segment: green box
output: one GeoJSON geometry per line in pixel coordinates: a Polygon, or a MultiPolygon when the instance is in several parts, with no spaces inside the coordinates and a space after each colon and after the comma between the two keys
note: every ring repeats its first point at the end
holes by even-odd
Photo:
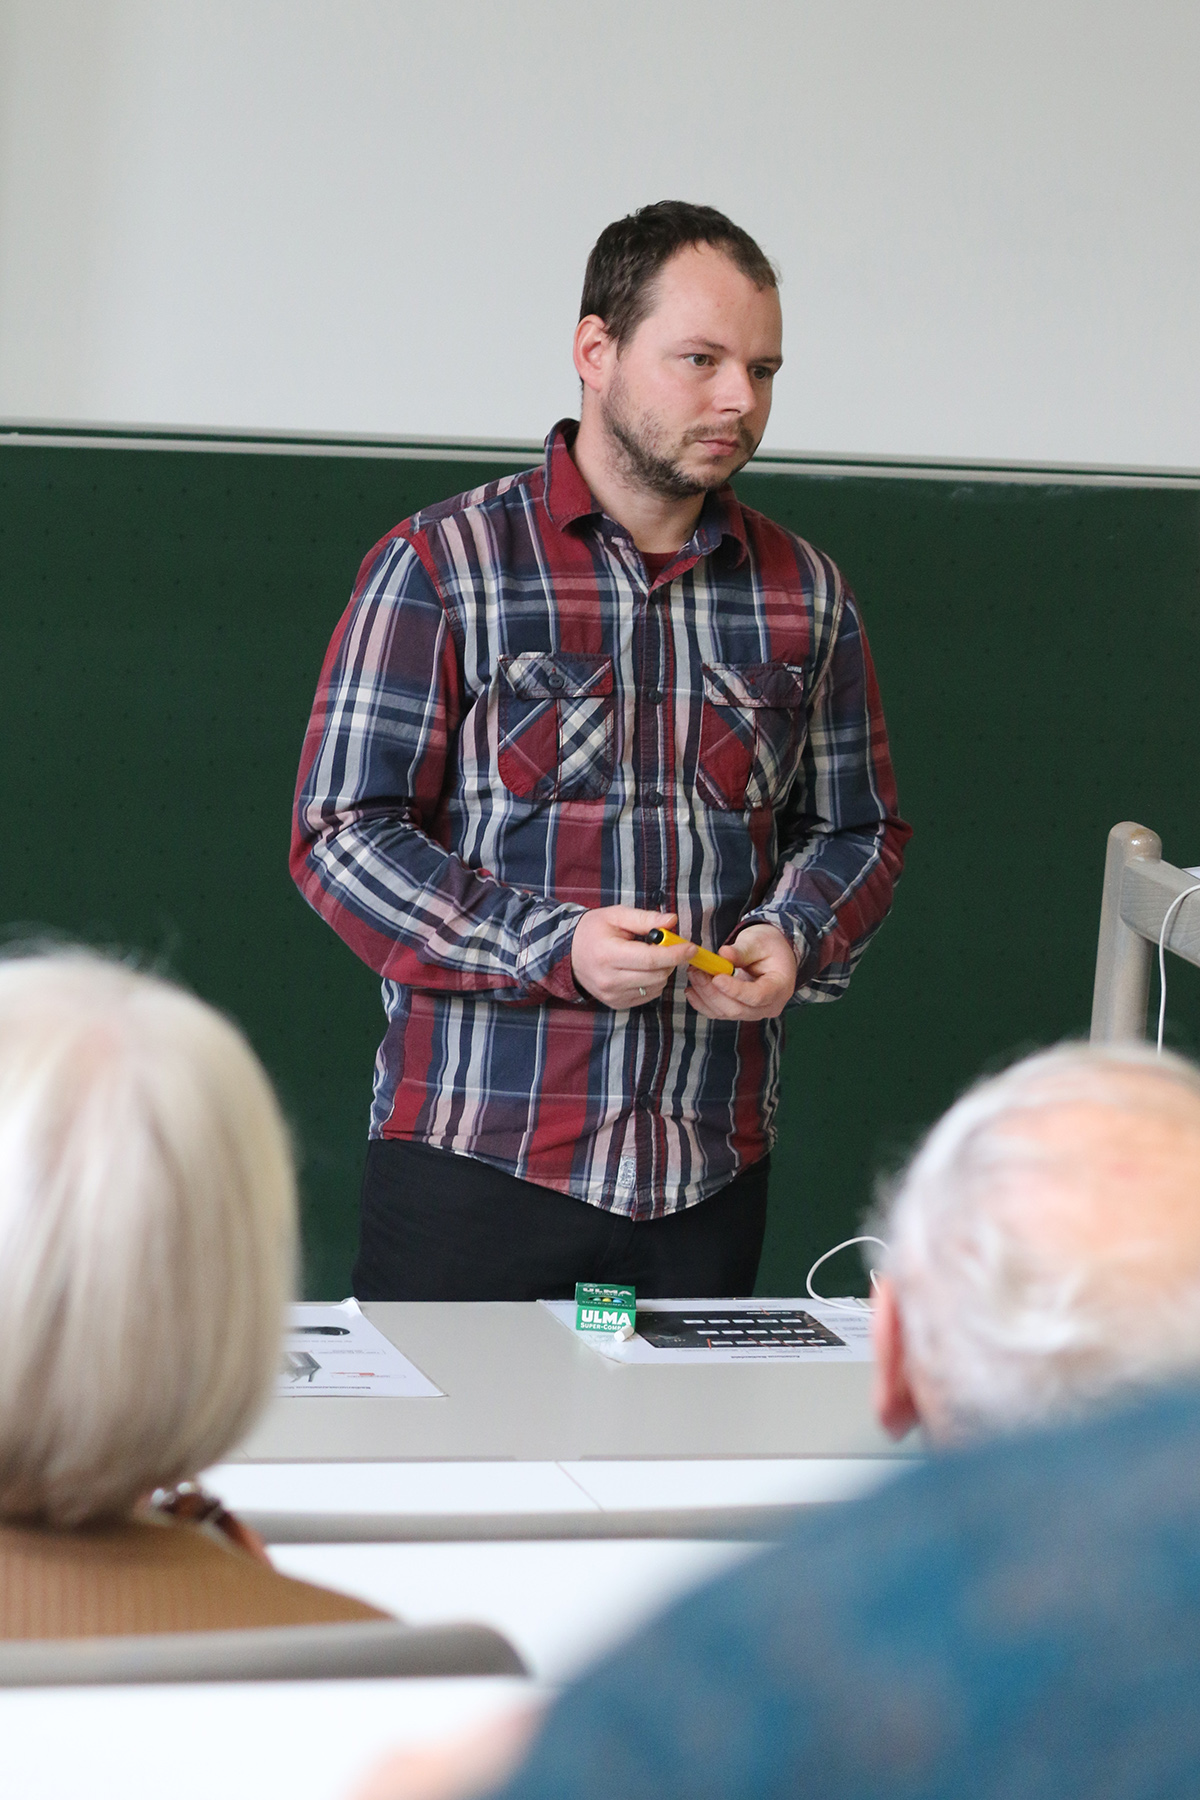
{"type": "Polygon", "coordinates": [[[591,1283],[577,1283],[575,1291],[576,1307],[576,1327],[577,1331],[614,1333],[626,1325],[632,1329],[636,1327],[636,1297],[634,1288],[591,1283]]]}

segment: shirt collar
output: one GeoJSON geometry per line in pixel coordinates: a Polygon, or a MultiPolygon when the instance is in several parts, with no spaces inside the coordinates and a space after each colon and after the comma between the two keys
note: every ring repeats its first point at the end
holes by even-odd
{"type": "MultiPolygon", "coordinates": [[[[571,450],[578,427],[577,421],[567,418],[557,422],[545,440],[545,504],[551,520],[560,531],[586,517],[607,518],[573,459],[571,450]]],[[[747,554],[746,529],[741,507],[730,484],[707,493],[692,539],[681,554],[689,550],[696,554],[710,554],[728,537],[736,546],[735,560],[741,562],[747,554]]]]}

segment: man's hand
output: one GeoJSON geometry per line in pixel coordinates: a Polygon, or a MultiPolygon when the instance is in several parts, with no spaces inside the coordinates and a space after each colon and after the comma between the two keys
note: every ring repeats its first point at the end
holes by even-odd
{"type": "Polygon", "coordinates": [[[733,944],[724,945],[718,953],[736,965],[736,974],[711,976],[691,967],[688,976],[688,1001],[699,1013],[710,1018],[746,1022],[779,1016],[795,991],[798,964],[787,937],[772,925],[756,924],[741,930],[733,944]]]}
{"type": "Polygon", "coordinates": [[[573,934],[571,958],[573,975],[578,986],[604,1005],[616,1010],[626,1010],[658,999],[675,970],[687,962],[693,951],[693,945],[650,945],[642,941],[652,928],[673,928],[677,915],[618,905],[589,910],[581,916],[573,934]]]}

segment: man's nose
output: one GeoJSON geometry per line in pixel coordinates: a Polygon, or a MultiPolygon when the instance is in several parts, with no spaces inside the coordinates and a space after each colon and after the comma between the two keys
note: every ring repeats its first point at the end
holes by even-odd
{"type": "Polygon", "coordinates": [[[747,370],[731,363],[721,369],[716,398],[720,410],[744,415],[752,412],[757,402],[757,393],[753,382],[747,370]]]}

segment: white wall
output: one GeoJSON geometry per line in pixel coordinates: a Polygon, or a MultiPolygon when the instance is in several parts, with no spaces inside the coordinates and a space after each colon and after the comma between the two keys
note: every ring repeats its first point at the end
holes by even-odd
{"type": "Polygon", "coordinates": [[[718,204],[753,231],[782,265],[788,337],[769,445],[813,450],[1200,465],[1200,4],[1192,0],[533,0],[0,0],[0,415],[371,432],[536,437],[575,401],[568,349],[586,250],[606,221],[648,200],[674,194],[718,204]]]}

